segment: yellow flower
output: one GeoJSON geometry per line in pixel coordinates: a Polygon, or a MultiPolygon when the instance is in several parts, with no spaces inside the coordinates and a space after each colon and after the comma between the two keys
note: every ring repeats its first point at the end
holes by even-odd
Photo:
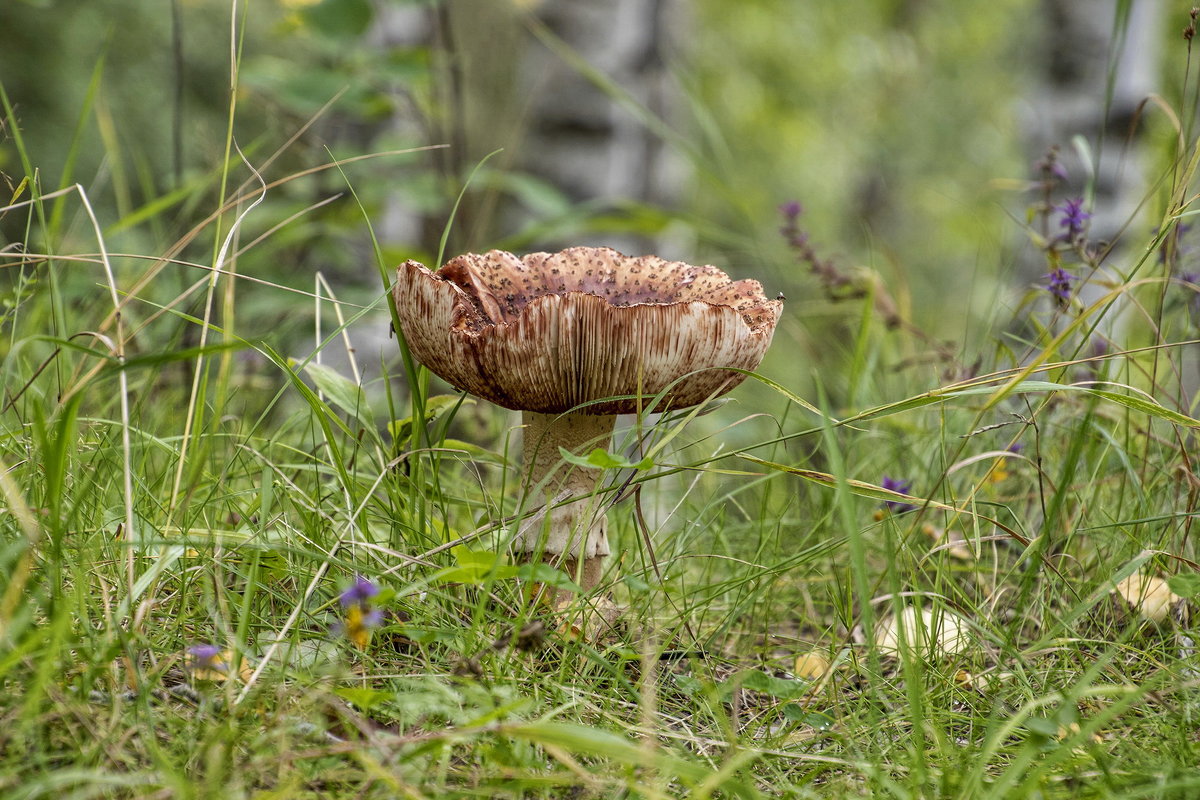
{"type": "Polygon", "coordinates": [[[989,483],[996,484],[1001,483],[1009,477],[1009,473],[1006,468],[1007,459],[1002,457],[997,459],[994,465],[989,473],[987,479],[989,483]]]}
{"type": "Polygon", "coordinates": [[[369,609],[365,604],[357,603],[347,607],[344,631],[347,638],[358,650],[366,650],[371,638],[371,629],[378,626],[382,621],[382,613],[376,609],[369,609]]]}
{"type": "Polygon", "coordinates": [[[382,612],[371,607],[371,599],[380,592],[379,587],[365,577],[357,576],[354,584],[344,591],[338,599],[344,610],[344,621],[336,626],[358,650],[365,650],[370,641],[372,628],[379,626],[383,620],[382,612]]]}

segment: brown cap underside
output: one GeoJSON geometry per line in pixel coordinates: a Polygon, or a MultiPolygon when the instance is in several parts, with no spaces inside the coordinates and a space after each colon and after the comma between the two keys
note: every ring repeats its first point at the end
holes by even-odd
{"type": "MultiPolygon", "coordinates": [[[[732,281],[716,267],[669,262],[650,255],[632,259],[607,248],[579,248],[554,254],[536,253],[520,258],[502,251],[459,256],[434,273],[413,260],[399,267],[394,297],[405,339],[417,359],[452,385],[508,408],[556,414],[596,399],[628,395],[652,397],[679,379],[656,410],[687,407],[729,390],[745,377],[726,368],[755,369],[769,344],[783,304],[766,299],[757,281],[732,281]]],[[[616,400],[587,407],[589,414],[629,413],[637,410],[637,400],[616,400]]]]}

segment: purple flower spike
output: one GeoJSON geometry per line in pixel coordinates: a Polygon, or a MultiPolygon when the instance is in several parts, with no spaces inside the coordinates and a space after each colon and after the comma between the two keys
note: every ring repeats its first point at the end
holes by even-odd
{"type": "MultiPolygon", "coordinates": [[[[911,481],[900,479],[894,479],[885,475],[882,479],[882,488],[891,491],[903,494],[908,494],[913,486],[911,481]]],[[[888,500],[884,502],[885,507],[897,514],[917,509],[916,506],[905,502],[892,500],[888,500]]]]}
{"type": "Polygon", "coordinates": [[[365,605],[369,599],[380,593],[379,587],[361,575],[356,577],[355,583],[340,595],[339,602],[344,607],[349,607],[353,605],[365,605]]]}
{"type": "Polygon", "coordinates": [[[1068,238],[1073,240],[1082,234],[1085,222],[1093,216],[1089,213],[1083,210],[1083,197],[1066,200],[1063,205],[1054,207],[1061,215],[1060,226],[1068,229],[1068,238]]]}
{"type": "Polygon", "coordinates": [[[1073,281],[1078,280],[1078,276],[1068,273],[1063,268],[1058,268],[1042,277],[1048,282],[1046,289],[1060,303],[1064,304],[1070,300],[1073,290],[1073,281]]]}
{"type": "Polygon", "coordinates": [[[807,234],[801,230],[798,224],[798,218],[803,212],[803,207],[799,201],[793,200],[780,205],[778,209],[784,220],[784,225],[778,230],[790,247],[803,253],[807,248],[807,234]]]}
{"type": "Polygon", "coordinates": [[[1065,182],[1068,178],[1068,174],[1066,169],[1062,163],[1058,160],[1058,155],[1057,148],[1051,148],[1043,158],[1034,163],[1034,169],[1040,172],[1044,180],[1051,180],[1061,182],[1065,182]]]}

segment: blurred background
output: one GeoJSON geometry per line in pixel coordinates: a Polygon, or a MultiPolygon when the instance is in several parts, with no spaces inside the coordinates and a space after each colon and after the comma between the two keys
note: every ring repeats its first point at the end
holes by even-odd
{"type": "MultiPolygon", "coordinates": [[[[1027,298],[1045,267],[1023,233],[1029,208],[1041,200],[1036,164],[1053,145],[1068,176],[1063,195],[1087,195],[1095,239],[1148,233],[1162,208],[1145,176],[1155,174],[1156,142],[1174,134],[1141,104],[1152,92],[1171,98],[1186,69],[1185,6],[1154,0],[738,0],[160,0],[6,0],[0,6],[0,82],[21,129],[0,135],[0,171],[10,196],[29,173],[44,193],[78,181],[89,191],[113,253],[159,254],[176,242],[181,260],[212,263],[213,232],[187,239],[251,173],[228,143],[234,142],[267,183],[284,179],[243,222],[237,272],[309,292],[321,272],[345,300],[368,306],[383,296],[368,221],[388,266],[412,257],[433,265],[450,212],[462,192],[445,254],[496,247],[522,252],[594,243],[720,266],[736,278],[755,277],[789,299],[776,346],[762,370],[801,391],[818,371],[835,403],[853,403],[855,377],[840,377],[850,330],[876,324],[890,370],[930,385],[965,369],[1027,298]],[[802,206],[787,237],[779,207],[791,201],[802,206]],[[300,177],[305,169],[366,154],[380,155],[300,177]],[[23,164],[12,138],[19,133],[30,159],[23,164]],[[229,186],[220,181],[224,159],[233,164],[229,186]]],[[[239,294],[241,335],[311,335],[313,304],[289,304],[280,292],[248,286],[239,294]]],[[[95,248],[84,220],[72,204],[59,206],[61,240],[37,243],[20,214],[0,220],[0,244],[63,252],[95,248]]],[[[358,328],[364,362],[395,357],[384,313],[358,328]]],[[[81,268],[71,280],[81,304],[99,290],[96,274],[81,268]]],[[[144,260],[122,259],[126,282],[149,267],[144,260]]],[[[179,266],[179,288],[203,276],[179,266]]]]}

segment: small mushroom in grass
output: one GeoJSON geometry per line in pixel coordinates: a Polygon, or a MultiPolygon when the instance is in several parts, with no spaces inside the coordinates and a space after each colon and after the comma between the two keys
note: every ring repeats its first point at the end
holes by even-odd
{"type": "Polygon", "coordinates": [[[1182,618],[1186,619],[1186,606],[1183,599],[1172,592],[1168,582],[1158,577],[1140,572],[1135,572],[1116,584],[1113,591],[1123,599],[1130,609],[1142,618],[1156,624],[1166,623],[1177,613],[1182,618]]]}
{"type": "Polygon", "coordinates": [[[957,614],[948,610],[911,606],[905,606],[898,615],[886,617],[878,622],[875,629],[875,644],[880,654],[891,657],[899,657],[903,649],[931,659],[950,657],[965,652],[970,649],[974,641],[966,620],[957,614]]]}
{"type": "Polygon", "coordinates": [[[783,305],[766,298],[757,280],[734,281],[717,268],[667,261],[655,256],[628,257],[608,248],[574,247],[555,253],[535,253],[520,257],[504,251],[459,255],[434,272],[412,260],[400,266],[393,296],[406,343],[419,362],[456,387],[507,408],[523,411],[525,486],[543,488],[545,508],[522,524],[514,545],[523,556],[560,564],[588,590],[597,585],[609,547],[602,503],[595,498],[596,474],[563,461],[559,448],[578,456],[609,443],[617,414],[639,412],[646,400],[666,391],[655,411],[685,408],[727,392],[745,377],[729,368],[754,370],[765,354],[783,305]]]}

